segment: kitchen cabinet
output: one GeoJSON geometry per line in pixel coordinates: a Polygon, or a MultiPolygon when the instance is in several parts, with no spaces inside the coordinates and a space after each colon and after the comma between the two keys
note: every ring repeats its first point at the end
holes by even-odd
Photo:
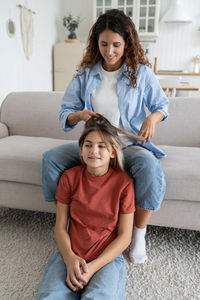
{"type": "Polygon", "coordinates": [[[103,13],[113,8],[116,8],[121,10],[131,18],[135,24],[139,34],[140,38],[146,38],[150,39],[158,36],[159,13],[160,5],[160,0],[94,0],[94,6],[93,13],[94,19],[94,23],[98,17],[103,13]]]}
{"type": "Polygon", "coordinates": [[[54,87],[54,91],[64,91],[76,72],[77,66],[79,65],[83,55],[86,45],[80,42],[76,42],[78,43],[58,43],[54,45],[53,56],[54,75],[53,78],[54,87]]]}

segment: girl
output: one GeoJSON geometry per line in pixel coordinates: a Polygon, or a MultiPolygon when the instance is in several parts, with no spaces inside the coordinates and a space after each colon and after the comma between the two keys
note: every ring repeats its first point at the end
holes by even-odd
{"type": "Polygon", "coordinates": [[[120,148],[120,141],[116,129],[102,115],[94,118],[90,118],[85,125],[85,129],[79,141],[80,154],[83,165],[75,167],[64,172],[60,179],[56,193],[57,205],[57,209],[55,231],[55,237],[60,252],[53,255],[50,259],[37,296],[37,300],[44,299],[53,299],[57,300],[66,299],[91,299],[122,300],[125,296],[126,270],[126,263],[121,253],[127,248],[131,240],[133,222],[134,202],[134,192],[132,179],[128,175],[123,172],[122,154],[120,148]],[[70,216],[69,228],[67,233],[66,227],[70,216]]]}
{"type": "MultiPolygon", "coordinates": [[[[165,192],[165,180],[159,159],[166,155],[150,141],[154,135],[156,124],[168,116],[168,101],[157,79],[151,69],[142,47],[139,42],[139,38],[134,24],[131,19],[119,10],[113,9],[100,16],[90,30],[87,47],[78,72],[67,88],[63,98],[59,117],[61,125],[64,131],[69,131],[81,120],[86,121],[97,113],[103,114],[111,123],[127,131],[144,137],[143,143],[138,145],[136,140],[121,136],[126,147],[123,151],[126,170],[134,180],[136,208],[133,235],[133,241],[130,248],[129,256],[133,263],[144,263],[147,258],[145,243],[145,237],[146,227],[152,212],[160,208],[165,192]],[[146,116],[145,107],[149,110],[150,114],[146,116]]],[[[42,170],[43,190],[46,201],[55,201],[55,194],[59,178],[64,170],[80,164],[79,152],[77,142],[57,147],[44,154],[41,166],[42,170]]]]}

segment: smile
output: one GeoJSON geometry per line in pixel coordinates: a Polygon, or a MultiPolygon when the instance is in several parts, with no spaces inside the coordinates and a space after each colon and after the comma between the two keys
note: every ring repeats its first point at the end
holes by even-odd
{"type": "Polygon", "coordinates": [[[108,60],[112,60],[115,59],[115,56],[110,57],[106,56],[107,61],[108,60]]]}

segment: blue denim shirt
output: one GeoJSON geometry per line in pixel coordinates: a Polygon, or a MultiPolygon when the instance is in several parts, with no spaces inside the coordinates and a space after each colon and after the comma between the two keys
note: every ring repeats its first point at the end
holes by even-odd
{"type": "MultiPolygon", "coordinates": [[[[145,105],[151,114],[158,110],[163,114],[165,118],[168,116],[168,101],[156,77],[151,69],[144,65],[139,65],[138,70],[137,83],[137,87],[133,88],[130,84],[130,80],[126,71],[126,64],[123,65],[117,79],[117,91],[122,127],[127,131],[137,135],[138,134],[143,123],[146,118],[145,105]]],[[[92,104],[92,96],[94,91],[101,82],[102,78],[101,71],[101,61],[91,68],[87,68],[83,75],[74,77],[69,84],[62,100],[61,109],[59,113],[59,119],[63,130],[68,131],[74,128],[76,126],[70,126],[66,124],[66,120],[69,114],[81,110],[89,110],[93,111],[92,104]]],[[[141,146],[151,151],[159,158],[166,156],[161,150],[150,142],[146,142],[144,146],[141,146]]],[[[135,140],[131,138],[132,146],[135,145],[135,140]]],[[[79,74],[81,74],[82,70],[79,70],[79,74]]]]}

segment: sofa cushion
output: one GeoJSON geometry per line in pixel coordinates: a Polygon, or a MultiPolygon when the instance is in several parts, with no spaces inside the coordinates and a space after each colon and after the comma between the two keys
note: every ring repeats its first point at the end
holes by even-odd
{"type": "Polygon", "coordinates": [[[167,155],[167,157],[161,160],[166,179],[167,185],[167,190],[165,195],[165,199],[179,200],[183,200],[200,201],[200,147],[185,147],[169,146],[165,146],[161,145],[160,147],[167,155]]]}
{"type": "Polygon", "coordinates": [[[71,140],[63,140],[41,137],[14,136],[10,136],[0,139],[0,180],[9,181],[28,183],[39,185],[41,185],[40,165],[40,161],[44,152],[54,147],[71,142],[71,140]]]}
{"type": "Polygon", "coordinates": [[[169,105],[169,117],[163,122],[159,122],[156,126],[156,130],[155,135],[152,141],[157,145],[168,145],[188,147],[200,147],[200,134],[199,130],[200,126],[200,119],[199,115],[200,107],[200,101],[199,97],[177,97],[173,98],[170,98],[169,105]]]}
{"type": "Polygon", "coordinates": [[[0,122],[0,138],[2,138],[8,136],[8,127],[4,124],[0,122]]]}
{"type": "Polygon", "coordinates": [[[1,106],[1,113],[0,118],[2,123],[3,123],[8,127],[9,131],[9,135],[33,136],[34,137],[47,137],[57,139],[79,139],[82,129],[84,122],[79,122],[77,126],[71,131],[66,134],[61,128],[58,118],[58,113],[60,109],[61,100],[65,92],[14,92],[9,94],[3,102],[1,106]]]}

